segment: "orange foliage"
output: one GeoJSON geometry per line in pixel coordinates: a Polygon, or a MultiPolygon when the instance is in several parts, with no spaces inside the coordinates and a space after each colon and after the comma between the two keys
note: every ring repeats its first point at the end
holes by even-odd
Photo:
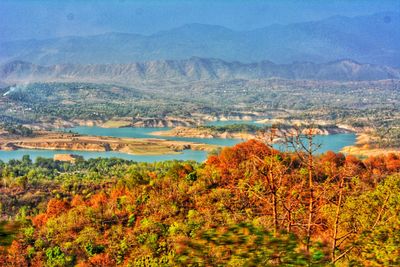
{"type": "Polygon", "coordinates": [[[91,264],[90,264],[86,262],[80,262],[75,266],[78,267],[92,267],[91,264]]]}
{"type": "Polygon", "coordinates": [[[328,162],[333,164],[337,167],[338,167],[342,166],[345,162],[345,156],[341,153],[339,153],[337,154],[331,151],[327,151],[322,157],[321,160],[324,164],[324,162],[328,162]]]}
{"type": "Polygon", "coordinates": [[[69,207],[68,203],[62,200],[52,198],[48,203],[46,212],[49,217],[54,216],[56,216],[68,210],[69,208],[69,207]]]}
{"type": "Polygon", "coordinates": [[[149,172],[148,175],[151,179],[156,179],[157,177],[157,173],[155,172],[149,172]]]}
{"type": "Polygon", "coordinates": [[[372,156],[363,161],[365,162],[364,163],[369,170],[374,174],[382,174],[392,172],[400,171],[400,155],[391,153],[387,155],[373,156],[372,156]]]}
{"type": "Polygon", "coordinates": [[[28,262],[27,261],[23,255],[25,254],[24,248],[18,241],[14,240],[8,250],[7,265],[5,266],[18,266],[22,267],[24,266],[28,266],[28,262]]]}
{"type": "MultiPolygon", "coordinates": [[[[52,199],[48,202],[47,211],[32,218],[33,226],[40,231],[35,231],[36,237],[45,240],[46,229],[41,229],[49,218],[61,215],[72,207],[70,227],[59,235],[57,241],[65,239],[74,240],[87,225],[92,227],[87,229],[100,229],[96,244],[104,245],[104,251],[89,258],[79,246],[73,247],[71,255],[76,256],[77,266],[116,266],[116,245],[123,235],[132,244],[139,234],[142,239],[145,233],[161,233],[161,226],[178,222],[186,223],[184,228],[179,224],[173,225],[174,234],[157,235],[158,242],[173,244],[179,254],[186,235],[182,229],[199,227],[210,228],[225,224],[230,220],[238,222],[256,218],[261,225],[268,229],[272,229],[273,217],[281,219],[276,225],[277,230],[285,229],[303,237],[305,229],[301,227],[307,219],[303,211],[309,197],[309,190],[303,174],[304,164],[299,155],[292,153],[282,153],[259,141],[252,140],[229,148],[224,148],[219,156],[210,156],[205,165],[195,168],[189,164],[174,164],[169,172],[163,175],[152,172],[146,173],[155,183],[138,185],[133,188],[124,187],[123,183],[113,187],[103,188],[86,201],[79,195],[75,195],[69,204],[63,200],[52,199]],[[198,175],[196,182],[175,178],[184,177],[195,170],[198,175]],[[93,207],[90,211],[96,219],[92,221],[83,216],[88,206],[93,207]],[[96,224],[102,222],[101,228],[96,224]]],[[[332,232],[323,214],[318,211],[320,207],[337,200],[338,192],[349,193],[353,188],[360,189],[343,178],[352,177],[359,177],[365,188],[370,189],[365,181],[379,181],[386,174],[400,171],[400,155],[392,154],[382,156],[370,157],[362,161],[353,156],[328,151],[320,156],[316,156],[313,165],[314,193],[320,197],[315,203],[313,235],[322,240],[328,240],[332,232]],[[341,189],[340,181],[346,181],[347,185],[341,189]]],[[[14,241],[8,251],[5,266],[27,266],[29,260],[30,266],[43,266],[46,258],[44,251],[36,251],[34,256],[26,254],[28,243],[14,241]]],[[[82,233],[86,239],[86,234],[92,238],[92,231],[82,233]]],[[[133,250],[140,247],[136,244],[128,247],[133,250]]],[[[133,251],[138,254],[143,251],[133,251]]]]}
{"type": "Polygon", "coordinates": [[[104,206],[108,201],[108,197],[107,196],[103,191],[92,196],[90,200],[91,206],[94,208],[100,208],[104,206]]]}
{"type": "Polygon", "coordinates": [[[126,195],[127,193],[125,188],[123,187],[118,187],[113,189],[112,189],[110,193],[110,199],[114,201],[115,200],[121,197],[126,195]]]}
{"type": "Polygon", "coordinates": [[[80,195],[75,195],[71,201],[71,206],[74,207],[85,205],[85,201],[83,199],[80,195]]]}
{"type": "Polygon", "coordinates": [[[356,157],[352,155],[347,155],[345,159],[345,164],[348,165],[357,165],[361,166],[362,165],[362,161],[360,160],[356,157]]]}
{"type": "Polygon", "coordinates": [[[386,165],[387,169],[391,172],[400,171],[400,156],[397,154],[391,153],[387,155],[386,160],[386,165]]]}
{"type": "Polygon", "coordinates": [[[32,224],[36,227],[40,228],[45,225],[48,219],[48,218],[47,214],[43,213],[41,214],[39,214],[32,218],[32,224]]]}
{"type": "Polygon", "coordinates": [[[254,160],[258,164],[262,163],[259,161],[262,160],[267,156],[273,154],[279,154],[278,150],[274,150],[268,146],[264,143],[256,140],[250,140],[243,143],[238,144],[231,148],[224,148],[219,156],[212,156],[207,160],[207,164],[218,168],[223,179],[228,180],[235,180],[241,178],[243,174],[241,170],[241,164],[246,161],[250,160],[254,160]]]}
{"type": "Polygon", "coordinates": [[[109,255],[105,253],[101,253],[101,254],[94,255],[94,256],[89,259],[89,260],[93,267],[94,266],[100,266],[104,267],[109,266],[114,266],[115,264],[109,255]]]}
{"type": "MultiPolygon", "coordinates": [[[[263,158],[271,154],[272,150],[273,150],[264,143],[256,140],[250,140],[243,143],[238,144],[231,148],[227,148],[222,151],[220,157],[221,162],[226,163],[224,164],[232,165],[232,167],[237,167],[240,163],[249,159],[252,157],[256,156],[259,158],[263,158]]],[[[278,151],[275,152],[278,153],[278,151]]]]}
{"type": "Polygon", "coordinates": [[[37,254],[36,255],[33,259],[32,258],[31,265],[33,267],[41,267],[45,265],[44,258],[43,260],[43,255],[39,253],[37,254]]]}

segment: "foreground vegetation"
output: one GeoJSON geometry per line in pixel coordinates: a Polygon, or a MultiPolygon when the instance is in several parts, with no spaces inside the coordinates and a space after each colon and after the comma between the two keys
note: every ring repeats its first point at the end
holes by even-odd
{"type": "Polygon", "coordinates": [[[103,159],[79,161],[74,165],[40,158],[33,163],[28,157],[0,164],[1,181],[0,194],[2,218],[19,225],[19,232],[11,245],[4,248],[0,261],[13,266],[209,266],[328,266],[332,264],[359,266],[394,266],[400,264],[399,246],[400,242],[400,156],[392,154],[360,160],[354,157],[330,152],[316,157],[305,152],[285,153],[277,151],[258,141],[249,141],[230,148],[225,148],[217,155],[210,156],[205,163],[183,162],[138,163],[117,159],[103,159]]]}

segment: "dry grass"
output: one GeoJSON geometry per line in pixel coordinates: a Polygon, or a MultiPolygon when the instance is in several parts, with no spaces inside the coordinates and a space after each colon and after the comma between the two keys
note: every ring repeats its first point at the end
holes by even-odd
{"type": "Polygon", "coordinates": [[[101,127],[106,128],[118,128],[127,127],[131,125],[131,122],[127,121],[117,120],[110,120],[101,125],[101,127]]]}
{"type": "Polygon", "coordinates": [[[344,147],[341,151],[342,153],[349,154],[361,157],[377,156],[378,155],[384,154],[395,153],[395,154],[400,153],[400,148],[378,148],[371,145],[373,142],[373,137],[366,133],[362,133],[357,135],[357,139],[356,144],[352,146],[348,146],[344,147]]]}

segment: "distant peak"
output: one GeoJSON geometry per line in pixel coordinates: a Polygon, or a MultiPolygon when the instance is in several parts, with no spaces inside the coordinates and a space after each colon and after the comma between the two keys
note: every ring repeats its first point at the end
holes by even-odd
{"type": "Polygon", "coordinates": [[[21,60],[12,60],[14,61],[10,61],[4,64],[5,65],[11,65],[9,66],[14,65],[34,65],[33,63],[21,60]]]}
{"type": "Polygon", "coordinates": [[[202,32],[200,33],[225,32],[230,33],[234,32],[233,30],[223,26],[217,25],[207,24],[195,23],[191,23],[189,24],[185,24],[181,26],[173,28],[168,30],[164,30],[157,33],[153,34],[153,36],[162,35],[170,33],[197,33],[202,32]]]}
{"type": "Polygon", "coordinates": [[[336,64],[345,64],[360,65],[364,65],[364,64],[352,59],[338,59],[340,60],[332,61],[325,64],[331,65],[336,64]]]}
{"type": "Polygon", "coordinates": [[[193,29],[197,28],[202,29],[213,29],[211,28],[219,29],[232,30],[228,28],[220,25],[209,24],[197,23],[187,23],[189,24],[185,24],[179,27],[174,28],[176,29],[183,28],[188,28],[193,29]]]}

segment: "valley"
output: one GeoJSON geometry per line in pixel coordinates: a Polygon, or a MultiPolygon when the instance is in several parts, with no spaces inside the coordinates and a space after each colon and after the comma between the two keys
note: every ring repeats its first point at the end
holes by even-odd
{"type": "Polygon", "coordinates": [[[141,266],[162,267],[331,266],[400,266],[400,16],[398,0],[318,1],[175,0],[171,1],[89,1],[3,0],[0,6],[0,266],[43,267],[126,267],[141,266]]]}
{"type": "MultiPolygon", "coordinates": [[[[316,135],[342,134],[351,133],[376,135],[375,142],[368,144],[368,151],[360,151],[355,148],[343,152],[355,151],[362,156],[371,151],[398,151],[400,144],[399,131],[400,113],[398,108],[400,104],[400,81],[395,79],[372,81],[363,81],[291,80],[273,78],[269,79],[236,79],[232,80],[208,79],[175,83],[167,79],[156,82],[137,79],[135,87],[110,84],[71,82],[59,82],[19,83],[0,90],[0,123],[7,124],[21,125],[40,131],[56,131],[60,129],[72,129],[76,127],[127,128],[142,128],[149,132],[162,132],[145,138],[164,138],[179,142],[209,143],[208,139],[215,140],[211,145],[235,145],[237,140],[260,139],[269,139],[266,134],[255,134],[261,130],[269,132],[267,125],[289,129],[294,126],[308,127],[314,125],[316,135]],[[248,127],[231,131],[221,128],[210,128],[212,123],[235,121],[239,124],[258,125],[260,129],[248,127]],[[254,120],[264,124],[251,124],[254,120]]],[[[89,131],[92,140],[83,146],[61,138],[57,144],[43,138],[35,141],[34,145],[20,144],[20,148],[53,149],[63,149],[67,151],[88,151],[92,150],[105,151],[103,143],[108,144],[109,140],[99,140],[89,131]]],[[[135,149],[123,143],[119,148],[107,149],[116,152],[125,152],[143,155],[175,153],[176,148],[171,148],[172,144],[154,141],[146,146],[138,139],[135,149]]],[[[29,71],[20,76],[22,69],[15,69],[8,75],[17,76],[23,81],[29,71]]],[[[197,155],[193,158],[199,159],[197,155]]]]}

